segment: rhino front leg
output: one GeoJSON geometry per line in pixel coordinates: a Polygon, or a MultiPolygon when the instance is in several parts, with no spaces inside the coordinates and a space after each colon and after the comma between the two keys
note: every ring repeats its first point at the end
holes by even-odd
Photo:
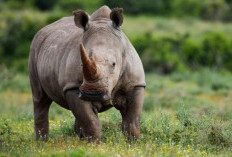
{"type": "Polygon", "coordinates": [[[78,134],[81,139],[85,138],[88,139],[89,142],[94,141],[95,141],[99,142],[101,139],[101,131],[100,122],[97,115],[93,111],[91,102],[80,100],[76,91],[67,91],[65,95],[67,103],[68,103],[69,107],[74,115],[76,119],[75,126],[75,130],[78,134]]]}
{"type": "Polygon", "coordinates": [[[81,131],[81,127],[79,123],[81,122],[78,122],[78,119],[75,119],[74,130],[78,135],[80,138],[80,139],[84,139],[84,134],[82,129],[81,131]]]}
{"type": "Polygon", "coordinates": [[[123,133],[127,135],[129,139],[138,139],[140,136],[140,117],[143,105],[144,97],[144,87],[135,87],[132,92],[131,91],[127,97],[127,100],[125,104],[120,111],[122,116],[122,129],[123,133]]]}

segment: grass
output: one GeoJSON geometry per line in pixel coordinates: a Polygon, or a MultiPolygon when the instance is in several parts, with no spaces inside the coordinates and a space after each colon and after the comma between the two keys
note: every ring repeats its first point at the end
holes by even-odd
{"type": "Polygon", "coordinates": [[[0,91],[0,156],[101,156],[230,156],[232,147],[232,119],[231,112],[232,106],[231,102],[232,94],[232,84],[231,82],[232,74],[224,72],[216,72],[206,69],[201,70],[197,72],[177,72],[168,76],[164,76],[157,74],[146,74],[147,84],[144,107],[141,119],[141,138],[137,141],[128,142],[121,132],[120,127],[121,118],[119,112],[115,109],[99,114],[101,120],[102,130],[102,143],[98,145],[84,141],[81,142],[73,130],[74,119],[70,111],[64,109],[55,104],[52,104],[49,115],[50,123],[50,138],[48,142],[34,141],[33,110],[29,81],[26,74],[18,73],[12,74],[12,70],[1,68],[7,71],[4,76],[9,75],[10,79],[2,79],[0,91]]]}

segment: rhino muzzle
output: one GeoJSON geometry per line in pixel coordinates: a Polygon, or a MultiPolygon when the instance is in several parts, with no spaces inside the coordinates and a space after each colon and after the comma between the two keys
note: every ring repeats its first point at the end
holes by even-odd
{"type": "Polygon", "coordinates": [[[79,98],[83,100],[92,101],[101,101],[101,102],[105,101],[110,100],[111,97],[110,96],[108,93],[107,87],[105,86],[100,85],[100,82],[96,81],[98,82],[85,82],[80,86],[79,91],[79,98]]]}
{"type": "Polygon", "coordinates": [[[79,94],[79,98],[83,100],[90,101],[97,101],[102,102],[110,100],[111,98],[107,92],[101,91],[86,91],[80,90],[79,94]]]}

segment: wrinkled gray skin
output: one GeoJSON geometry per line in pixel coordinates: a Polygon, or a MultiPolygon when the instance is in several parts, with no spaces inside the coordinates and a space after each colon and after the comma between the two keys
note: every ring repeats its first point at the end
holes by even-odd
{"type": "Polygon", "coordinates": [[[100,123],[98,117],[98,113],[113,107],[119,110],[122,116],[122,131],[130,138],[139,138],[140,133],[139,128],[140,114],[142,109],[144,96],[145,79],[143,67],[140,59],[136,51],[120,28],[122,21],[122,14],[119,10],[110,10],[107,6],[103,6],[90,16],[83,11],[77,10],[72,17],[65,17],[41,29],[35,36],[31,45],[29,63],[30,80],[32,91],[34,107],[34,116],[36,139],[47,140],[49,130],[48,113],[50,105],[53,101],[65,108],[72,111],[76,119],[74,129],[81,138],[87,138],[91,141],[100,141],[101,137],[101,132],[100,123]],[[82,43],[88,55],[96,64],[98,75],[98,79],[91,82],[85,79],[83,75],[82,62],[80,54],[80,44],[82,43]],[[109,99],[103,99],[100,101],[93,100],[89,97],[83,101],[80,97],[80,88],[89,82],[95,84],[99,87],[103,87],[107,91],[104,96],[107,95],[109,99]],[[115,16],[111,19],[110,16],[113,11],[115,16]],[[113,102],[113,106],[110,103],[109,97],[113,102]]]}

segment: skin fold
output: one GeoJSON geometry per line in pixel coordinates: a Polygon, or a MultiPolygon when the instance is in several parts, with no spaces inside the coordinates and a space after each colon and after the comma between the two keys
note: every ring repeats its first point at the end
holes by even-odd
{"type": "Polygon", "coordinates": [[[35,36],[31,45],[29,60],[29,71],[34,107],[34,115],[36,139],[48,140],[49,128],[48,113],[50,105],[53,101],[62,107],[71,110],[76,119],[74,129],[82,140],[86,138],[90,141],[101,141],[101,129],[98,114],[113,107],[119,110],[122,116],[122,130],[129,139],[139,138],[140,134],[139,127],[141,110],[143,105],[145,82],[145,77],[143,67],[140,59],[135,49],[120,28],[123,22],[122,9],[118,8],[111,10],[106,6],[102,6],[90,16],[86,12],[79,10],[73,12],[74,16],[69,17],[65,17],[41,29],[35,36]]]}

